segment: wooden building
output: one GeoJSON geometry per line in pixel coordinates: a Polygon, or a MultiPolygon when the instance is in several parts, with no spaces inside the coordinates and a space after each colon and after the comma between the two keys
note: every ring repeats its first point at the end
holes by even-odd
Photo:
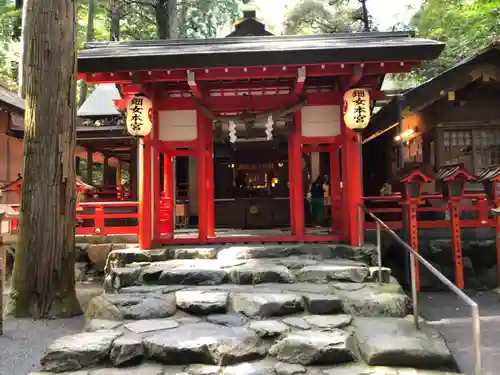
{"type": "Polygon", "coordinates": [[[83,174],[82,178],[86,183],[97,187],[96,193],[99,199],[113,200],[127,196],[131,199],[137,199],[137,183],[136,179],[137,171],[137,141],[126,131],[124,113],[116,108],[114,101],[123,99],[116,84],[98,84],[77,112],[78,123],[77,128],[77,145],[86,151],[77,153],[86,160],[86,170],[77,174],[83,174]],[[94,175],[95,163],[102,164],[102,181],[95,181],[94,175]],[[128,171],[128,180],[126,184],[122,184],[122,170],[128,171]]]}
{"type": "Polygon", "coordinates": [[[407,33],[357,33],[287,37],[263,36],[236,36],[222,39],[112,42],[88,43],[78,57],[78,76],[93,84],[112,83],[119,85],[125,99],[117,103],[119,107],[126,108],[130,99],[142,94],[151,100],[152,132],[141,139],[138,149],[139,239],[141,249],[150,249],[155,244],[299,241],[327,241],[342,240],[358,244],[359,232],[356,213],[362,194],[359,138],[344,124],[343,107],[344,93],[351,88],[361,88],[368,91],[372,100],[383,97],[380,87],[385,74],[393,72],[409,72],[422,61],[436,58],[444,47],[443,43],[415,38],[407,33]],[[329,160],[332,198],[341,202],[326,232],[321,234],[305,231],[306,184],[304,178],[304,153],[324,152],[329,160]],[[196,177],[188,182],[197,189],[198,233],[193,239],[176,235],[174,222],[176,197],[172,160],[188,156],[196,163],[196,177]],[[240,226],[236,221],[243,217],[257,224],[269,216],[278,217],[284,210],[289,219],[288,228],[281,235],[248,237],[244,233],[230,238],[216,234],[216,211],[225,210],[224,205],[244,207],[236,212],[228,207],[223,219],[240,226]],[[216,205],[215,192],[227,200],[216,205]],[[164,160],[163,172],[160,160],[164,160]]]}
{"type": "MultiPolygon", "coordinates": [[[[393,174],[397,169],[397,162],[400,157],[399,150],[403,150],[404,163],[419,163],[434,171],[445,165],[462,164],[471,174],[477,174],[482,168],[500,164],[500,86],[500,43],[496,42],[470,58],[460,62],[447,71],[394,99],[373,116],[368,132],[373,133],[390,129],[366,145],[367,149],[384,149],[389,151],[381,155],[376,180],[371,184],[375,190],[385,182],[392,179],[393,174]],[[399,116],[403,118],[401,129],[398,124],[399,116]]],[[[377,191],[370,191],[371,195],[378,195],[377,191]]]]}
{"type": "MultiPolygon", "coordinates": [[[[0,186],[8,183],[16,179],[23,169],[23,159],[24,147],[22,139],[23,127],[24,101],[18,96],[5,88],[0,86],[0,186]]],[[[7,192],[0,197],[0,204],[15,204],[19,203],[19,196],[13,193],[7,192]]]]}

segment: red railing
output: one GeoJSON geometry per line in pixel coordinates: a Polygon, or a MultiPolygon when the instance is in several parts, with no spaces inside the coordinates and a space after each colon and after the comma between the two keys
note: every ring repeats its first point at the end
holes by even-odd
{"type": "MultiPolygon", "coordinates": [[[[460,204],[461,218],[460,223],[462,228],[482,228],[495,227],[495,223],[493,218],[489,216],[489,209],[493,207],[484,194],[466,194],[460,200],[460,204]]],[[[417,207],[418,228],[426,229],[435,228],[446,228],[450,227],[450,221],[447,214],[449,210],[448,204],[443,198],[442,194],[430,194],[428,195],[423,195],[420,203],[417,207]]],[[[363,198],[365,204],[370,212],[374,213],[392,229],[400,229],[402,225],[402,219],[403,211],[401,203],[402,199],[400,195],[392,195],[394,196],[366,197],[363,198]],[[390,207],[380,207],[385,205],[390,207]]],[[[365,219],[365,229],[375,229],[376,225],[367,215],[365,219]]]]}
{"type": "Polygon", "coordinates": [[[108,185],[104,186],[97,186],[94,191],[90,191],[85,193],[85,202],[102,202],[119,201],[126,200],[130,199],[131,194],[128,186],[124,185],[108,185]]]}
{"type": "Polygon", "coordinates": [[[76,235],[93,235],[97,236],[116,235],[133,235],[138,233],[138,202],[119,201],[117,202],[91,202],[81,203],[79,212],[77,214],[78,225],[76,231],[76,235]]]}
{"type": "MultiPolygon", "coordinates": [[[[133,235],[138,234],[138,202],[116,201],[118,202],[89,202],[80,204],[76,215],[77,220],[76,235],[82,235],[104,236],[109,235],[133,235]]],[[[18,232],[18,219],[12,219],[9,225],[9,234],[15,234],[18,232]]],[[[19,211],[19,205],[10,205],[14,210],[19,211]]]]}
{"type": "MultiPolygon", "coordinates": [[[[91,202],[81,203],[77,213],[78,225],[76,229],[76,235],[92,235],[96,236],[113,235],[134,235],[138,233],[138,202],[126,201],[117,201],[113,202],[91,202]]],[[[489,214],[489,210],[492,206],[483,194],[467,194],[461,200],[460,208],[462,217],[460,223],[462,228],[495,228],[495,221],[489,214]]],[[[424,229],[437,228],[450,228],[450,221],[447,214],[449,206],[440,194],[423,195],[421,203],[417,208],[418,228],[424,229]]],[[[363,198],[368,210],[376,215],[392,229],[400,229],[402,225],[401,195],[377,196],[363,198]]],[[[365,219],[365,229],[375,229],[376,225],[366,214],[365,219]]],[[[10,220],[10,233],[17,233],[18,225],[17,220],[10,220]]],[[[15,210],[19,210],[19,205],[11,205],[15,210]]]]}

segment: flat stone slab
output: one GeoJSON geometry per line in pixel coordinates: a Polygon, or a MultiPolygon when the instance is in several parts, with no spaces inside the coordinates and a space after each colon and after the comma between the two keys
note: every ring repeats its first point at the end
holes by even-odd
{"type": "Polygon", "coordinates": [[[406,319],[390,318],[357,318],[354,323],[354,332],[355,342],[363,359],[369,365],[424,368],[429,370],[443,368],[452,368],[454,364],[452,355],[443,339],[434,329],[427,327],[417,330],[411,321],[406,319]]]}
{"type": "Polygon", "coordinates": [[[127,319],[134,320],[138,320],[162,318],[166,318],[175,314],[176,310],[175,295],[143,294],[105,294],[93,298],[90,302],[85,313],[86,320],[96,319],[113,320],[123,320],[127,319]]]}
{"type": "Polygon", "coordinates": [[[355,360],[355,356],[347,346],[347,340],[349,335],[340,330],[332,330],[331,332],[311,331],[306,331],[289,333],[275,343],[269,350],[269,354],[276,357],[279,361],[303,365],[339,364],[355,360]]]}
{"type": "Polygon", "coordinates": [[[200,323],[196,324],[190,324],[164,332],[153,335],[145,338],[143,342],[149,357],[160,362],[170,364],[192,364],[199,363],[219,365],[229,365],[264,358],[267,352],[265,345],[253,330],[242,327],[225,327],[208,323],[200,323]]]}
{"type": "Polygon", "coordinates": [[[261,321],[254,321],[249,323],[248,327],[256,332],[261,337],[266,338],[279,336],[289,331],[289,327],[282,322],[275,320],[265,320],[261,321]]]}
{"type": "Polygon", "coordinates": [[[233,267],[229,269],[229,280],[236,284],[249,284],[272,283],[291,283],[294,281],[294,277],[287,267],[282,265],[264,264],[254,264],[251,262],[242,266],[233,267]]]}
{"type": "Polygon", "coordinates": [[[307,311],[312,314],[333,314],[338,313],[342,311],[342,299],[336,295],[320,294],[304,294],[304,299],[306,306],[307,311]]]}
{"type": "Polygon", "coordinates": [[[142,279],[146,284],[167,285],[171,285],[175,284],[180,285],[213,285],[222,284],[227,279],[227,271],[223,269],[211,268],[177,267],[179,268],[162,269],[155,266],[150,269],[145,268],[142,272],[142,279]]]}
{"type": "Polygon", "coordinates": [[[296,275],[297,280],[305,282],[322,283],[327,283],[331,281],[346,281],[360,283],[364,282],[369,277],[370,273],[368,267],[364,266],[359,266],[327,264],[319,264],[321,265],[306,266],[299,270],[296,275]]]}
{"type": "Polygon", "coordinates": [[[110,351],[109,358],[113,365],[118,366],[127,366],[141,363],[145,355],[145,352],[141,337],[131,334],[119,337],[113,341],[110,351]]]}
{"type": "Polygon", "coordinates": [[[271,293],[236,293],[231,298],[232,308],[237,311],[249,317],[255,317],[262,318],[276,316],[281,316],[300,312],[304,310],[303,298],[300,295],[288,293],[277,294],[271,293]]]}
{"type": "Polygon", "coordinates": [[[170,319],[150,319],[148,320],[141,320],[126,324],[125,328],[134,333],[139,334],[158,331],[163,330],[175,328],[179,326],[179,324],[176,320],[170,319]]]}
{"type": "Polygon", "coordinates": [[[189,313],[196,315],[203,315],[225,313],[227,309],[228,299],[229,292],[209,292],[192,290],[194,291],[179,291],[175,293],[177,306],[181,309],[189,313]]]}
{"type": "Polygon", "coordinates": [[[227,314],[214,314],[206,316],[206,321],[216,324],[228,327],[237,327],[242,326],[248,321],[245,317],[240,314],[236,313],[231,313],[227,314]]]}
{"type": "Polygon", "coordinates": [[[345,327],[351,324],[352,320],[352,315],[340,314],[338,315],[308,315],[303,317],[306,323],[313,327],[318,328],[323,328],[327,329],[336,328],[340,328],[345,327]]]}
{"type": "Polygon", "coordinates": [[[107,359],[113,341],[123,334],[121,332],[113,331],[86,332],[64,337],[58,339],[49,346],[45,355],[41,360],[42,369],[46,371],[58,372],[79,370],[83,368],[98,364],[107,359]]]}
{"type": "Polygon", "coordinates": [[[88,321],[85,326],[84,331],[91,332],[93,332],[103,330],[115,330],[121,327],[122,326],[122,322],[109,320],[99,319],[93,319],[89,321],[88,321]]]}
{"type": "Polygon", "coordinates": [[[344,312],[354,316],[367,317],[404,317],[411,312],[411,302],[408,296],[403,293],[399,285],[385,284],[381,286],[375,283],[370,284],[338,283],[333,285],[336,294],[342,299],[343,309],[344,312]]]}
{"type": "Polygon", "coordinates": [[[88,375],[168,375],[169,372],[165,373],[165,368],[160,364],[150,363],[142,364],[142,365],[123,368],[106,368],[95,370],[90,371],[88,375]]]}
{"type": "Polygon", "coordinates": [[[302,330],[308,330],[311,328],[311,324],[307,323],[303,317],[287,317],[289,318],[285,318],[281,321],[291,327],[302,330]]]}

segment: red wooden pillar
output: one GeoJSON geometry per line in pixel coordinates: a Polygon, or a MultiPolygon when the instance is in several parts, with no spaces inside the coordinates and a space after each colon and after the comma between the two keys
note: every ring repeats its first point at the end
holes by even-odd
{"type": "MultiPolygon", "coordinates": [[[[413,249],[418,252],[418,232],[417,209],[417,202],[412,201],[410,200],[407,205],[407,221],[409,229],[409,246],[413,249]]],[[[414,256],[414,264],[415,274],[414,274],[416,290],[418,293],[420,290],[420,269],[419,260],[414,256]]]]}
{"type": "Polygon", "coordinates": [[[294,135],[290,134],[288,138],[288,171],[289,179],[288,177],[289,198],[290,224],[291,234],[296,235],[295,207],[293,203],[294,202],[295,188],[293,168],[293,155],[294,149],[293,145],[294,141],[294,135]]]}
{"type": "MultiPolygon", "coordinates": [[[[361,160],[360,143],[358,140],[358,135],[354,132],[346,127],[343,120],[343,115],[341,115],[342,143],[342,179],[343,185],[342,190],[343,216],[345,221],[343,226],[345,239],[352,245],[356,246],[360,245],[359,241],[358,218],[358,207],[361,202],[362,194],[362,181],[361,160]]],[[[361,244],[362,238],[363,233],[361,233],[361,244]]]]}
{"type": "Polygon", "coordinates": [[[162,232],[169,238],[173,238],[174,234],[175,224],[175,191],[173,181],[173,159],[171,155],[164,153],[163,158],[164,167],[163,180],[164,188],[162,196],[163,210],[163,225],[162,232]]]}
{"type": "Polygon", "coordinates": [[[339,221],[342,215],[338,214],[341,212],[341,196],[342,192],[340,187],[339,152],[339,148],[337,144],[331,144],[329,153],[330,161],[330,185],[331,223],[331,227],[332,233],[338,234],[342,229],[341,224],[339,221]]]}
{"type": "Polygon", "coordinates": [[[206,242],[208,235],[208,215],[207,194],[208,190],[207,185],[207,165],[206,132],[207,120],[203,114],[198,109],[197,114],[197,141],[198,163],[198,204],[199,238],[200,242],[206,242]]]}
{"type": "Polygon", "coordinates": [[[151,217],[152,225],[152,241],[153,243],[161,237],[160,218],[160,200],[161,196],[160,175],[160,158],[161,156],[160,151],[157,145],[159,142],[159,116],[156,104],[156,93],[151,89],[150,94],[152,98],[153,106],[152,130],[150,135],[151,145],[151,149],[152,169],[149,174],[151,177],[150,200],[152,200],[152,210],[151,217]]]}
{"type": "Polygon", "coordinates": [[[215,218],[214,185],[214,161],[213,157],[214,153],[213,134],[212,121],[206,118],[205,137],[207,150],[206,154],[207,182],[207,194],[206,198],[207,208],[207,237],[215,237],[215,218]]]}
{"type": "Polygon", "coordinates": [[[294,203],[295,187],[295,182],[293,168],[293,163],[294,145],[293,147],[294,139],[294,135],[290,134],[288,138],[288,173],[289,177],[288,180],[289,196],[290,218],[290,227],[292,235],[296,235],[296,225],[295,216],[296,216],[294,203]]]}
{"type": "Polygon", "coordinates": [[[147,250],[152,249],[153,232],[152,213],[152,198],[151,194],[152,188],[152,148],[150,135],[139,141],[138,154],[138,165],[139,209],[138,231],[139,235],[139,248],[142,250],[147,250]]]}
{"type": "Polygon", "coordinates": [[[460,215],[460,203],[458,200],[450,199],[448,205],[449,203],[449,208],[450,220],[452,236],[452,246],[454,261],[454,267],[455,283],[458,288],[463,289],[464,287],[464,281],[463,262],[461,240],[460,215]]]}
{"type": "Polygon", "coordinates": [[[292,201],[294,214],[295,228],[295,233],[298,239],[299,240],[303,240],[305,236],[304,209],[304,196],[302,168],[302,160],[301,137],[302,121],[301,110],[299,110],[294,113],[294,130],[292,146],[292,155],[291,159],[292,163],[293,187],[294,192],[292,201]]]}

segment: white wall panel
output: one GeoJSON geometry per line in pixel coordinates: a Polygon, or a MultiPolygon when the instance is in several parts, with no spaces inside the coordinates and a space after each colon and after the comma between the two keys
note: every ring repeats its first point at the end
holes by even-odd
{"type": "Polygon", "coordinates": [[[326,106],[306,106],[301,109],[302,113],[302,136],[313,137],[319,137],[336,136],[340,134],[340,107],[336,105],[328,105],[326,106]]]}
{"type": "Polygon", "coordinates": [[[197,119],[197,115],[196,110],[174,110],[170,111],[159,111],[159,140],[164,141],[189,141],[197,139],[197,131],[196,127],[197,119]]]}

